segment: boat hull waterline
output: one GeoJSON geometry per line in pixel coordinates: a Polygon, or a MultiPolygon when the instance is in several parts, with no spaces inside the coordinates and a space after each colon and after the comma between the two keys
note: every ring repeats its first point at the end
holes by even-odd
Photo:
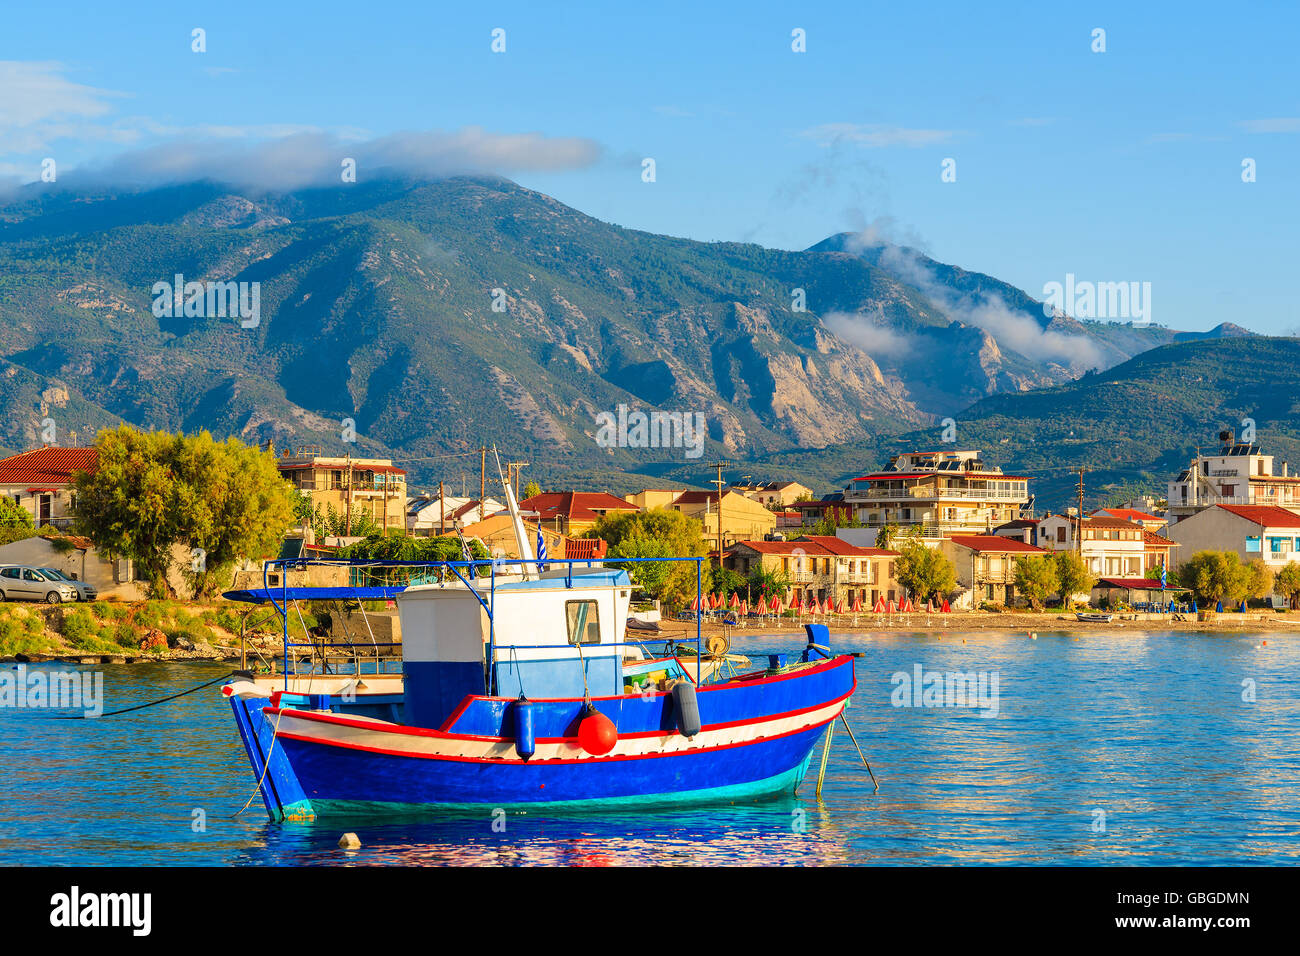
{"type": "Polygon", "coordinates": [[[268,813],[277,820],[305,820],[324,816],[406,814],[421,812],[538,808],[599,809],[757,800],[793,792],[805,776],[813,751],[829,723],[838,719],[856,687],[851,655],[784,673],[751,677],[698,688],[701,731],[689,740],[676,729],[670,693],[597,698],[592,703],[616,724],[619,739],[608,755],[590,756],[578,744],[576,726],[585,705],[581,700],[532,701],[537,731],[535,753],[525,761],[515,750],[510,699],[469,697],[440,729],[412,727],[380,719],[274,705],[269,700],[233,695],[231,701],[268,813]]]}

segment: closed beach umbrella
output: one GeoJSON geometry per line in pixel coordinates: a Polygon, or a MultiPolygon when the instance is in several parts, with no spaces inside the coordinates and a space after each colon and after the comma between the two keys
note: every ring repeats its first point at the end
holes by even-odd
{"type": "Polygon", "coordinates": [[[1222,613],[1224,609],[1223,603],[1221,600],[1217,602],[1216,612],[1222,613]]]}
{"type": "Polygon", "coordinates": [[[884,597],[879,597],[873,609],[873,613],[886,613],[887,607],[884,597]]]}
{"type": "Polygon", "coordinates": [[[950,605],[947,599],[943,599],[940,609],[941,613],[949,613],[951,610],[950,605]]]}
{"type": "Polygon", "coordinates": [[[893,600],[890,600],[887,605],[887,610],[889,613],[893,613],[897,610],[897,606],[893,600]]]}
{"type": "Polygon", "coordinates": [[[854,614],[861,613],[863,609],[862,607],[860,595],[855,595],[851,609],[854,614]]]}
{"type": "Polygon", "coordinates": [[[692,612],[696,612],[700,610],[700,597],[697,595],[690,605],[690,609],[692,612]]]}
{"type": "Polygon", "coordinates": [[[758,614],[766,614],[768,611],[765,595],[761,595],[758,603],[755,608],[755,612],[758,614]]]}
{"type": "Polygon", "coordinates": [[[780,614],[783,609],[783,602],[781,596],[774,596],[769,606],[770,613],[775,614],[780,614]]]}
{"type": "Polygon", "coordinates": [[[933,613],[934,607],[932,600],[928,600],[926,606],[926,614],[933,613]]]}
{"type": "Polygon", "coordinates": [[[845,599],[841,597],[836,607],[836,613],[842,614],[846,613],[847,608],[845,599]]]}
{"type": "Polygon", "coordinates": [[[730,606],[733,608],[739,608],[741,605],[741,600],[739,596],[738,592],[733,592],[731,599],[730,606]]]}
{"type": "Polygon", "coordinates": [[[797,590],[789,602],[789,608],[797,612],[802,611],[802,604],[800,594],[797,590]]]}
{"type": "Polygon", "coordinates": [[[741,615],[748,616],[749,612],[749,608],[747,600],[741,602],[740,609],[741,615]]]}

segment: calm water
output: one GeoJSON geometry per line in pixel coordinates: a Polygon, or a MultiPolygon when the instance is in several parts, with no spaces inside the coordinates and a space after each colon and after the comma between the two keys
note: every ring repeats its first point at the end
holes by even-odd
{"type": "MultiPolygon", "coordinates": [[[[0,709],[0,863],[61,865],[477,863],[498,864],[894,864],[921,863],[1126,864],[1281,864],[1300,861],[1300,639],[1292,635],[1217,636],[1157,633],[1008,635],[988,633],[936,636],[883,633],[836,640],[836,649],[863,651],[850,721],[882,787],[876,795],[842,726],[835,736],[822,802],[813,799],[817,760],[798,796],[767,804],[632,814],[509,816],[504,833],[493,832],[489,818],[269,824],[258,800],[235,818],[255,785],[218,686],[136,714],[82,721],[0,709]],[[985,718],[969,708],[891,706],[892,675],[924,670],[985,672],[998,675],[998,716],[985,718]],[[343,829],[357,831],[364,847],[350,854],[334,847],[343,829]],[[194,810],[206,814],[206,831],[193,832],[194,810]],[[1243,701],[1244,681],[1253,681],[1255,702],[1243,701]]],[[[225,673],[223,666],[151,664],[103,668],[108,710],[157,698],[225,673]]],[[[735,651],[798,653],[801,637],[738,639],[735,651]]]]}

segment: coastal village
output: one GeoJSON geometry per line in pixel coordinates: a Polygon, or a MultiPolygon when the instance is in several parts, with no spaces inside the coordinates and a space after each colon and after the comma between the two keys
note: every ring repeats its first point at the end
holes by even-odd
{"type": "MultiPolygon", "coordinates": [[[[541,491],[510,468],[509,481],[530,535],[542,543],[549,558],[597,562],[633,556],[608,540],[614,517],[668,513],[690,530],[694,554],[708,558],[710,583],[703,607],[682,595],[638,595],[653,601],[656,618],[693,620],[696,613],[731,625],[778,624],[780,618],[825,615],[840,623],[865,626],[911,614],[969,613],[996,616],[1025,606],[1182,615],[1254,609],[1271,614],[1294,607],[1300,595],[1300,477],[1258,445],[1222,432],[1218,452],[1199,456],[1168,481],[1166,499],[1145,498],[1083,513],[1077,503],[1036,513],[1031,475],[1006,473],[977,449],[938,448],[895,455],[885,467],[853,478],[843,489],[819,495],[796,480],[719,477],[715,489],[649,488],[622,496],[600,491],[541,491]],[[1229,559],[1251,584],[1217,595],[1180,576],[1183,565],[1206,552],[1229,559]],[[1072,554],[1076,590],[1034,571],[1072,554]],[[945,571],[928,578],[914,569],[927,558],[945,571]]],[[[514,530],[501,495],[490,495],[485,454],[478,488],[412,490],[401,463],[303,448],[277,452],[267,446],[280,476],[321,520],[286,527],[279,553],[241,562],[221,588],[261,586],[264,561],[278,557],[332,557],[375,537],[455,542],[454,555],[471,541],[494,559],[517,558],[514,530]]],[[[55,569],[98,601],[142,601],[150,595],[130,560],[109,554],[78,528],[75,477],[97,469],[96,448],[45,446],[0,460],[0,495],[11,512],[30,518],[0,540],[0,587],[8,600],[41,599],[41,585],[24,588],[23,568],[55,569]]],[[[177,548],[168,577],[178,594],[184,592],[187,552],[177,548]]]]}

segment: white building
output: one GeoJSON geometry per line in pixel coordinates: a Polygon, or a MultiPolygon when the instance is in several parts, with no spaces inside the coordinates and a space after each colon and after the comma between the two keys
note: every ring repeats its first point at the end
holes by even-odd
{"type": "Polygon", "coordinates": [[[1288,509],[1274,506],[1228,505],[1218,504],[1183,519],[1171,527],[1168,535],[1179,543],[1177,564],[1190,559],[1197,551],[1235,551],[1243,562],[1261,560],[1275,571],[1292,561],[1300,560],[1300,515],[1288,509]]]}
{"type": "Polygon", "coordinates": [[[978,450],[915,451],[893,457],[885,469],[854,479],[844,491],[843,503],[851,507],[858,520],[868,529],[894,524],[904,528],[916,527],[921,535],[933,538],[965,533],[982,534],[1021,516],[1032,507],[1026,476],[1009,475],[983,461],[978,450]]]}
{"type": "Polygon", "coordinates": [[[1223,431],[1219,436],[1222,444],[1217,454],[1199,456],[1168,485],[1169,520],[1171,525],[1207,508],[1217,505],[1276,506],[1300,510],[1300,475],[1290,476],[1287,462],[1275,469],[1274,456],[1263,454],[1258,444],[1235,442],[1232,431],[1223,431]]]}

